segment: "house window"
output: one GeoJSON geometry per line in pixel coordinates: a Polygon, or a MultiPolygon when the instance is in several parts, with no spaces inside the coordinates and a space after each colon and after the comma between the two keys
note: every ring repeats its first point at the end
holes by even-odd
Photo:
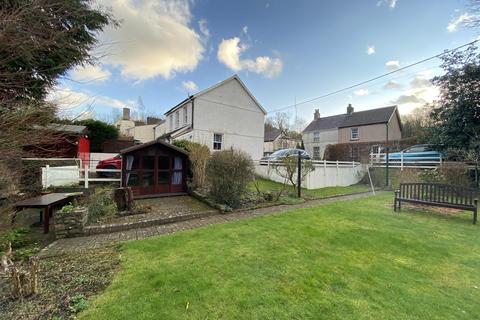
{"type": "Polygon", "coordinates": [[[216,150],[221,150],[222,148],[222,142],[223,136],[224,135],[215,133],[213,139],[213,149],[216,150]]]}
{"type": "Polygon", "coordinates": [[[183,120],[185,121],[183,121],[185,125],[187,124],[188,120],[188,111],[187,107],[184,107],[183,110],[183,120]]]}
{"type": "Polygon", "coordinates": [[[314,159],[320,159],[320,147],[313,147],[313,155],[314,159]]]}
{"type": "Polygon", "coordinates": [[[320,133],[319,131],[315,131],[314,134],[314,142],[316,143],[320,142],[320,133]]]}
{"type": "Polygon", "coordinates": [[[179,111],[176,111],[175,114],[175,128],[178,128],[179,126],[179,120],[180,122],[179,115],[179,111]]]}
{"type": "Polygon", "coordinates": [[[351,140],[358,140],[359,138],[359,133],[358,128],[351,128],[351,140]]]}
{"type": "Polygon", "coordinates": [[[173,115],[169,115],[170,130],[173,130],[173,115]]]}

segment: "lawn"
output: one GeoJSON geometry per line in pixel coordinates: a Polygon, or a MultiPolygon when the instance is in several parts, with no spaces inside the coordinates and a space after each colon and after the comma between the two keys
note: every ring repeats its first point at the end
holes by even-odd
{"type": "MultiPolygon", "coordinates": [[[[360,192],[366,192],[371,191],[370,186],[363,184],[355,184],[355,185],[340,187],[328,187],[317,189],[313,189],[311,190],[302,188],[302,194],[305,198],[314,199],[318,199],[332,196],[336,196],[350,194],[360,192]]],[[[277,191],[282,189],[283,185],[280,183],[274,181],[258,178],[257,180],[260,191],[264,192],[271,191],[277,191]]],[[[295,189],[290,185],[288,185],[286,191],[292,193],[296,193],[295,189]]],[[[255,187],[252,182],[249,186],[251,191],[256,191],[255,187]]]]}
{"type": "Polygon", "coordinates": [[[480,290],[480,227],[471,225],[470,214],[448,215],[409,210],[397,214],[392,211],[392,193],[379,196],[331,204],[194,230],[125,244],[122,248],[122,268],[108,289],[94,300],[90,308],[80,314],[80,319],[478,319],[480,290]]]}

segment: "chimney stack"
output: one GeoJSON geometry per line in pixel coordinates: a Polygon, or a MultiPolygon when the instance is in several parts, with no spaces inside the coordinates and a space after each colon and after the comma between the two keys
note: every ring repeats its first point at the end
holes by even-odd
{"type": "Polygon", "coordinates": [[[347,114],[350,115],[354,112],[354,109],[351,104],[348,104],[347,109],[347,114]]]}
{"type": "Polygon", "coordinates": [[[125,120],[130,120],[130,109],[128,108],[123,108],[123,115],[122,119],[125,120]]]}
{"type": "Polygon", "coordinates": [[[320,118],[320,114],[319,109],[315,109],[314,116],[314,120],[316,120],[320,118]]]}

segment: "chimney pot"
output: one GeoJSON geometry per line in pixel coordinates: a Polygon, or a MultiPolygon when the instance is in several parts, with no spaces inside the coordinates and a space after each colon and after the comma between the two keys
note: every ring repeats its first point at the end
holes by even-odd
{"type": "Polygon", "coordinates": [[[123,108],[123,120],[130,120],[130,109],[128,108],[123,108]]]}
{"type": "Polygon", "coordinates": [[[320,118],[320,114],[319,109],[315,109],[314,116],[314,120],[316,120],[320,118]]]}
{"type": "Polygon", "coordinates": [[[347,114],[350,115],[354,112],[354,109],[351,104],[348,104],[347,109],[347,114]]]}

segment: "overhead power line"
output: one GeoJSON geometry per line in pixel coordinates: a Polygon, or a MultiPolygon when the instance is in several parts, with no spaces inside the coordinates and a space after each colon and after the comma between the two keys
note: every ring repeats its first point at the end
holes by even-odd
{"type": "Polygon", "coordinates": [[[446,50],[443,52],[408,65],[392,71],[386,73],[372,78],[349,86],[343,88],[329,93],[306,100],[299,102],[294,103],[296,104],[289,105],[269,111],[267,112],[270,113],[281,111],[307,103],[311,102],[331,96],[366,84],[404,70],[412,67],[426,62],[440,57],[444,55],[455,51],[462,48],[473,44],[480,41],[480,39],[469,42],[459,46],[452,49],[446,50]]]}

